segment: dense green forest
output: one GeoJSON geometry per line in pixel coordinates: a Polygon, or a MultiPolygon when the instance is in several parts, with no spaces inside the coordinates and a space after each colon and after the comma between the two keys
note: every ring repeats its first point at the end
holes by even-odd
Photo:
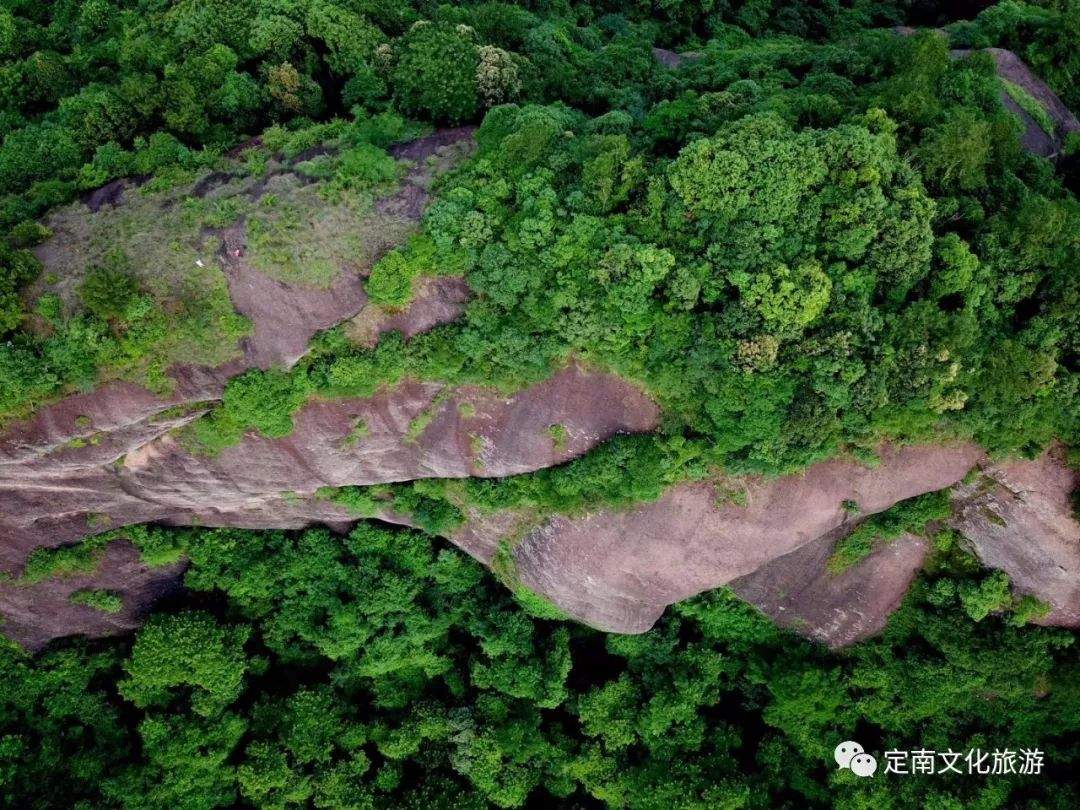
{"type": "Polygon", "coordinates": [[[143,552],[160,563],[187,554],[190,597],[157,611],[133,640],[57,644],[34,660],[9,649],[0,654],[0,762],[5,803],[13,807],[207,808],[221,806],[353,808],[527,806],[676,808],[803,807],[1076,807],[1080,741],[1080,660],[1072,631],[1026,626],[999,574],[989,574],[946,533],[938,534],[927,570],[883,635],[837,654],[783,631],[723,589],[678,605],[650,632],[640,636],[607,635],[552,618],[513,597],[478,562],[420,533],[361,525],[350,534],[144,529],[132,534],[143,552]],[[835,769],[831,749],[843,739],[858,739],[869,749],[1039,748],[1047,764],[1038,775],[895,776],[866,780],[835,769]]]}
{"type": "MultiPolygon", "coordinates": [[[[419,234],[378,261],[365,283],[372,300],[391,310],[407,305],[418,275],[463,274],[474,294],[462,319],[406,341],[392,334],[366,349],[331,328],[292,370],[249,371],[230,380],[220,404],[179,436],[188,449],[213,455],[251,431],[273,438],[291,433],[293,415],[312,397],[363,396],[405,378],[522,388],[575,357],[639,383],[664,409],[658,433],[617,438],[564,466],[506,479],[440,480],[320,493],[367,515],[388,498],[423,531],[393,531],[362,522],[349,535],[142,527],[129,532],[148,561],[190,560],[184,595],[159,606],[133,639],[57,642],[36,658],[10,648],[0,653],[0,796],[9,807],[703,807],[1075,807],[1080,805],[1080,661],[1073,631],[1028,626],[1034,606],[1013,597],[1002,574],[985,572],[951,532],[938,532],[925,570],[882,636],[835,653],[781,630],[724,590],[678,604],[644,636],[608,636],[566,621],[440,540],[468,506],[563,511],[656,498],[664,485],[714,472],[781,474],[846,451],[868,459],[882,440],[972,439],[995,454],[1035,455],[1054,439],[1080,446],[1080,137],[1070,135],[1057,162],[1027,154],[1003,91],[1039,120],[1040,106],[1000,80],[984,47],[1011,48],[1075,111],[1080,109],[1080,2],[945,3],[904,0],[443,3],[387,0],[1,0],[0,38],[0,424],[104,380],[127,379],[167,392],[172,362],[224,363],[251,326],[233,311],[222,281],[207,276],[173,288],[150,285],[132,267],[149,258],[116,248],[85,269],[75,294],[63,298],[31,250],[49,238],[42,217],[117,178],[137,178],[144,194],[166,194],[227,163],[258,179],[272,160],[330,144],[329,154],[304,165],[324,201],[362,212],[401,175],[387,149],[432,127],[477,125],[475,156],[440,182],[419,234]],[[920,777],[862,780],[833,766],[832,746],[851,738],[870,748],[1041,748],[1048,764],[1040,776],[920,777]],[[654,58],[654,46],[695,54],[673,71],[654,58]],[[900,24],[944,30],[897,35],[900,24]]],[[[250,211],[195,201],[176,212],[178,228],[222,227],[250,211]]],[[[33,556],[23,578],[62,573],[66,558],[33,556]]],[[[89,590],[76,598],[103,613],[117,610],[117,595],[89,590]]],[[[940,505],[931,497],[908,508],[925,526],[940,505]]],[[[838,566],[870,540],[865,531],[837,550],[838,566]]]]}

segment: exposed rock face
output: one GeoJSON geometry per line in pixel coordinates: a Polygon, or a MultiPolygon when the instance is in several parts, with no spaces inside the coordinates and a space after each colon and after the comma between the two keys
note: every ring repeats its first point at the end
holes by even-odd
{"type": "Polygon", "coordinates": [[[883,629],[890,615],[900,604],[926,557],[929,545],[924,538],[906,534],[886,544],[840,574],[832,574],[826,568],[837,538],[836,533],[830,533],[792,552],[767,563],[752,574],[733,581],[730,586],[735,594],[759,608],[779,625],[800,632],[833,648],[842,647],[876,634],[883,629]]]}
{"type": "MultiPolygon", "coordinates": [[[[1035,75],[1022,59],[1011,51],[999,48],[985,48],[985,52],[994,60],[998,76],[1002,79],[1018,86],[1030,95],[1045,109],[1054,125],[1054,132],[1046,132],[1032,116],[1025,111],[1004,90],[1000,95],[1001,104],[1019,119],[1025,128],[1020,139],[1023,148],[1033,154],[1053,159],[1060,155],[1066,137],[1070,132],[1080,131],[1080,121],[1045,83],[1035,75]]],[[[895,26],[891,31],[905,37],[915,35],[920,30],[909,26],[895,26]]],[[[952,49],[949,54],[955,59],[964,58],[973,52],[969,49],[952,49]]],[[[941,29],[930,29],[937,35],[948,39],[948,33],[941,29]]]]}
{"type": "Polygon", "coordinates": [[[750,481],[746,488],[746,505],[717,505],[717,493],[710,484],[676,485],[657,501],[624,511],[599,510],[578,518],[556,517],[530,533],[513,549],[520,581],[587,625],[616,632],[642,632],[653,625],[667,605],[752,573],[768,562],[796,550],[839,528],[849,517],[842,504],[852,499],[866,515],[883,510],[901,500],[956,484],[981,458],[982,452],[972,445],[883,448],[881,464],[873,469],[839,458],[814,465],[803,473],[768,481],[750,481]]]}
{"type": "Polygon", "coordinates": [[[1072,509],[1069,496],[1080,484],[1080,474],[1066,467],[1055,451],[1033,461],[1010,461],[988,470],[983,479],[958,491],[959,505],[953,525],[971,542],[977,555],[986,565],[1006,571],[1019,592],[1032,594],[1051,605],[1051,612],[1040,621],[1046,624],[1080,627],[1080,525],[1072,509]]]}
{"type": "MultiPolygon", "coordinates": [[[[176,391],[164,397],[122,381],[67,398],[0,432],[0,569],[17,575],[33,548],[73,542],[90,533],[137,523],[298,529],[319,522],[345,530],[354,517],[342,506],[312,497],[319,487],[384,483],[434,477],[505,476],[542,469],[575,458],[616,433],[654,430],[661,414],[645,393],[616,377],[571,364],[546,381],[511,395],[475,387],[450,388],[409,379],[371,397],[309,402],[295,417],[295,431],[275,441],[252,434],[214,458],[191,453],[172,434],[213,406],[229,378],[250,367],[290,366],[304,354],[311,335],[343,320],[352,339],[371,346],[389,329],[411,336],[459,317],[469,294],[462,278],[430,278],[417,285],[411,306],[391,314],[368,303],[359,269],[342,267],[326,288],[272,279],[248,263],[243,223],[221,231],[221,260],[234,306],[254,322],[241,357],[215,368],[179,365],[171,369],[176,391]]],[[[984,456],[972,445],[883,448],[881,464],[872,469],[843,458],[817,464],[797,476],[739,481],[745,505],[721,504],[712,484],[678,484],[654,503],[536,522],[528,510],[474,516],[450,539],[488,564],[503,540],[510,539],[520,582],[584,623],[615,632],[642,632],[652,626],[668,604],[725,584],[780,623],[837,647],[878,632],[898,604],[926,554],[926,542],[910,535],[886,545],[839,576],[825,571],[834,540],[852,526],[845,500],[867,515],[919,494],[955,485],[984,456]]],[[[988,485],[960,488],[956,522],[986,564],[1007,571],[1019,588],[1052,603],[1048,624],[1080,625],[1080,532],[1067,500],[1077,478],[1053,455],[1034,462],[1013,462],[986,469],[988,485]]],[[[127,543],[110,544],[96,574],[25,585],[0,583],[4,633],[33,650],[64,634],[107,635],[133,628],[152,601],[177,589],[182,565],[148,571],[127,543]],[[111,615],[68,601],[73,592],[88,587],[122,592],[124,610],[111,615]]],[[[446,148],[467,144],[472,131],[461,127],[394,148],[395,157],[415,161],[400,191],[376,203],[376,212],[415,226],[439,163],[453,160],[446,148]]],[[[87,202],[97,206],[122,204],[124,184],[114,184],[87,202]]],[[[206,195],[230,177],[210,175],[199,186],[206,195]]],[[[407,516],[385,514],[388,522],[408,524],[407,516]]],[[[409,229],[384,233],[402,239],[409,229]]]]}
{"type": "Polygon", "coordinates": [[[179,576],[184,566],[180,563],[155,569],[142,564],[137,550],[126,542],[114,542],[105,549],[99,569],[95,573],[49,580],[30,585],[0,588],[0,614],[4,618],[3,631],[8,638],[34,652],[59,635],[85,635],[91,637],[120,634],[137,628],[152,605],[157,601],[179,591],[179,576]],[[118,613],[107,613],[88,606],[70,602],[71,595],[85,588],[114,590],[123,594],[123,607],[118,613]]]}
{"type": "Polygon", "coordinates": [[[199,412],[166,418],[159,416],[165,404],[129,386],[111,386],[74,404],[68,400],[43,410],[32,422],[0,440],[0,545],[8,571],[14,569],[34,546],[57,545],[81,538],[106,516],[112,528],[142,521],[198,521],[203,525],[252,525],[251,514],[263,515],[256,525],[276,525],[282,492],[310,495],[321,487],[383,483],[432,477],[503,476],[549,467],[581,454],[615,433],[648,431],[658,424],[659,410],[641,391],[611,375],[592,373],[573,364],[546,381],[509,396],[476,387],[447,390],[438,384],[408,381],[370,397],[311,402],[294,417],[295,430],[287,437],[271,440],[252,434],[214,458],[188,453],[168,431],[198,416],[199,412]],[[80,431],[93,434],[98,443],[71,448],[69,438],[88,411],[99,414],[105,424],[92,421],[80,431]],[[548,429],[557,423],[566,429],[566,441],[556,446],[548,429]]]}
{"type": "Polygon", "coordinates": [[[407,339],[441,324],[449,323],[457,319],[463,312],[470,293],[468,285],[464,278],[452,276],[420,278],[414,285],[414,296],[409,306],[402,311],[389,312],[372,303],[364,307],[346,326],[346,334],[356,343],[370,348],[376,345],[380,336],[391,331],[398,331],[407,339]]]}
{"type": "Polygon", "coordinates": [[[680,53],[667,49],[655,47],[651,50],[655,60],[665,68],[673,70],[680,68],[685,64],[694,62],[700,60],[703,56],[702,52],[690,51],[680,53]]]}
{"type": "MultiPolygon", "coordinates": [[[[999,77],[1020,87],[1037,101],[1047,111],[1054,126],[1054,132],[1047,132],[1004,91],[1001,95],[1001,103],[1022,121],[1025,129],[1021,136],[1021,144],[1028,152],[1053,159],[1060,154],[1066,137],[1071,132],[1080,131],[1080,122],[1076,117],[1046,84],[1034,74],[1026,64],[1013,52],[998,48],[988,48],[984,51],[991,56],[996,64],[999,77]]],[[[953,49],[952,54],[956,58],[966,56],[970,51],[953,49]]]]}
{"type": "Polygon", "coordinates": [[[355,273],[341,272],[327,289],[291,284],[270,277],[258,271],[246,260],[245,228],[242,223],[225,230],[222,236],[222,245],[219,253],[234,309],[252,321],[252,334],[243,340],[245,366],[265,369],[275,366],[290,368],[305,354],[312,336],[360,312],[367,300],[362,278],[355,273]]]}

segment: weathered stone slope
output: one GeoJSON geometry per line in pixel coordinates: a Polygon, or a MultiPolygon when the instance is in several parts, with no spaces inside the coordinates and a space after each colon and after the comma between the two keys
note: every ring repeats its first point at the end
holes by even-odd
{"type": "Polygon", "coordinates": [[[436,383],[406,382],[370,397],[311,402],[296,415],[292,434],[277,440],[251,434],[213,458],[188,451],[169,431],[199,415],[199,410],[179,416],[162,415],[162,403],[128,386],[116,386],[44,409],[28,426],[0,439],[0,559],[11,572],[35,546],[69,543],[91,531],[149,521],[190,522],[205,525],[256,526],[276,525],[282,496],[310,496],[319,488],[394,482],[433,477],[506,476],[551,466],[581,454],[616,433],[649,431],[657,425],[660,411],[641,391],[617,378],[570,365],[550,379],[510,396],[475,387],[448,390],[436,383]],[[555,443],[549,429],[560,424],[566,431],[566,442],[555,443]],[[68,437],[80,431],[93,439],[74,447],[68,437]]]}
{"type": "Polygon", "coordinates": [[[836,459],[814,465],[801,474],[745,483],[745,505],[718,502],[717,490],[709,483],[676,485],[657,501],[621,511],[598,510],[577,518],[555,517],[525,536],[513,549],[520,582],[588,625],[616,632],[642,632],[653,625],[667,605],[751,574],[767,563],[830,534],[850,520],[844,501],[855,501],[864,515],[882,511],[899,501],[956,484],[983,457],[979,449],[971,445],[883,448],[881,463],[872,469],[852,460],[836,459]]]}
{"type": "Polygon", "coordinates": [[[732,581],[729,585],[735,594],[754,605],[780,625],[804,634],[833,648],[842,647],[881,632],[891,614],[900,604],[927,556],[929,542],[924,538],[907,533],[883,546],[841,573],[833,574],[826,569],[836,541],[845,532],[845,527],[838,532],[828,534],[764,565],[752,574],[732,581]]]}
{"type": "Polygon", "coordinates": [[[952,525],[966,537],[981,560],[988,566],[1006,571],[1019,591],[1036,595],[1051,606],[1050,613],[1039,621],[1046,624],[1080,627],[1080,527],[1070,501],[1070,495],[1080,487],[1080,473],[1066,466],[1057,450],[1032,461],[1010,461],[989,469],[979,481],[958,490],[958,509],[952,525]]]}

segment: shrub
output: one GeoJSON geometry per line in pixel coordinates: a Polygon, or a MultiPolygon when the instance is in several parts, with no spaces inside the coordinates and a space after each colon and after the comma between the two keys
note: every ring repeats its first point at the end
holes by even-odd
{"type": "Polygon", "coordinates": [[[123,608],[123,600],[122,595],[114,591],[95,589],[83,589],[70,594],[69,601],[73,604],[84,605],[98,611],[111,614],[119,613],[123,608]]]}
{"type": "Polygon", "coordinates": [[[139,283],[130,271],[127,258],[122,253],[114,252],[106,257],[103,264],[91,267],[79,289],[80,300],[89,311],[103,320],[122,319],[139,296],[139,283]]]}

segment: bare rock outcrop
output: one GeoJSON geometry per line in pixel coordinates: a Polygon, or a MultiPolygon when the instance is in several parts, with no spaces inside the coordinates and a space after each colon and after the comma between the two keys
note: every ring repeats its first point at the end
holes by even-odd
{"type": "MultiPolygon", "coordinates": [[[[1019,87],[1043,107],[1053,125],[1053,131],[1048,132],[1025,110],[1004,91],[1000,95],[1002,105],[1016,116],[1025,127],[1020,139],[1024,149],[1033,154],[1049,158],[1056,158],[1061,152],[1068,133],[1080,131],[1080,122],[1048,85],[1036,76],[1022,59],[1011,51],[998,48],[988,48],[984,51],[991,56],[995,63],[1000,78],[1019,87]]],[[[968,55],[970,51],[957,49],[950,52],[954,57],[959,58],[968,55]]]]}
{"type": "MultiPolygon", "coordinates": [[[[252,434],[213,458],[188,451],[169,431],[200,412],[163,418],[159,403],[135,393],[131,411],[122,406],[127,387],[108,389],[109,407],[101,407],[118,432],[93,423],[82,430],[96,430],[97,443],[60,444],[53,428],[60,427],[60,437],[80,428],[67,401],[41,413],[12,437],[0,441],[0,563],[14,571],[32,548],[75,541],[100,525],[115,527],[146,521],[196,521],[204,525],[254,526],[276,525],[282,492],[309,496],[319,488],[394,482],[433,477],[503,476],[536,470],[569,460],[616,433],[651,431],[659,420],[659,409],[643,392],[614,376],[569,365],[549,379],[510,396],[473,386],[456,389],[408,380],[371,397],[310,402],[295,417],[291,435],[273,440],[252,434]],[[560,424],[566,441],[554,442],[550,428],[560,424]],[[152,414],[141,420],[135,414],[147,410],[152,414]]],[[[74,411],[89,410],[98,401],[90,394],[74,411]]]]}
{"type": "Polygon", "coordinates": [[[183,562],[154,569],[143,564],[138,551],[128,543],[118,541],[106,546],[97,569],[93,573],[50,579],[31,584],[5,585],[0,589],[0,613],[3,617],[2,629],[5,636],[28,650],[37,651],[58,635],[81,635],[94,638],[128,632],[140,626],[147,612],[155,602],[179,591],[183,562]],[[122,595],[122,606],[118,612],[110,613],[70,600],[73,595],[86,588],[113,591],[122,595]]]}
{"type": "MultiPolygon", "coordinates": [[[[1032,154],[1053,159],[1059,156],[1069,133],[1080,131],[1080,121],[1045,82],[1040,79],[1016,53],[1005,49],[990,47],[982,50],[993,58],[999,78],[1016,85],[1042,106],[1047,113],[1054,129],[1048,132],[1004,90],[1000,94],[1001,105],[1015,115],[1024,127],[1020,137],[1021,146],[1032,154]]],[[[906,38],[918,33],[919,29],[908,26],[896,26],[890,30],[906,38]]],[[[951,49],[950,56],[956,60],[969,56],[973,51],[969,49],[951,49]]],[[[949,33],[942,29],[929,29],[936,35],[948,39],[949,33]]]]}
{"type": "Polygon", "coordinates": [[[975,445],[883,447],[880,464],[871,468],[850,460],[836,459],[813,465],[802,474],[746,482],[745,505],[718,504],[716,488],[707,484],[675,485],[657,501],[626,510],[600,510],[577,517],[554,517],[527,535],[513,549],[520,582],[588,625],[615,632],[643,632],[653,625],[667,605],[751,574],[767,563],[830,534],[850,519],[843,502],[855,501],[864,515],[882,511],[899,501],[956,484],[983,456],[975,445]]]}
{"type": "Polygon", "coordinates": [[[1017,460],[1006,462],[986,470],[979,480],[957,491],[958,508],[952,525],[965,536],[983,563],[1008,574],[1017,591],[1035,596],[1049,604],[1051,612],[1039,621],[1046,624],[1080,627],[1080,526],[1069,498],[1080,485],[1080,473],[1066,466],[1058,451],[1052,451],[1032,461],[1017,460]]]}
{"type": "Polygon", "coordinates": [[[876,549],[869,555],[841,573],[833,574],[827,568],[838,535],[830,533],[766,564],[750,575],[735,580],[729,585],[736,595],[755,606],[781,626],[794,630],[834,648],[843,647],[876,634],[884,628],[890,616],[900,604],[927,556],[928,541],[908,533],[876,549]]]}
{"type": "Polygon", "coordinates": [[[653,47],[652,52],[654,58],[659,64],[668,69],[673,70],[677,70],[685,64],[696,62],[703,58],[704,54],[697,51],[678,52],[668,49],[653,47]]]}

